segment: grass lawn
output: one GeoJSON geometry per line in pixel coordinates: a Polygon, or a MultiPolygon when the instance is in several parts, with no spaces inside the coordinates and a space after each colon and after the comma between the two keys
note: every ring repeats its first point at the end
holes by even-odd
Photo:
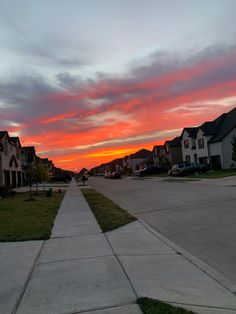
{"type": "Polygon", "coordinates": [[[0,199],[0,241],[21,241],[30,240],[49,239],[54,220],[59,208],[64,195],[64,194],[53,193],[53,197],[46,197],[46,192],[38,192],[37,196],[33,191],[33,200],[29,201],[29,193],[21,193],[0,199]]]}
{"type": "Polygon", "coordinates": [[[165,303],[155,300],[148,298],[139,298],[137,301],[137,302],[144,314],[194,314],[194,312],[186,310],[182,308],[178,307],[174,307],[166,303],[165,303]]]}
{"type": "Polygon", "coordinates": [[[189,182],[200,181],[200,179],[194,178],[181,178],[183,177],[179,178],[169,178],[171,177],[168,178],[161,181],[164,182],[173,182],[182,183],[189,182]]]}
{"type": "Polygon", "coordinates": [[[229,169],[225,170],[222,170],[210,171],[206,173],[203,173],[189,176],[187,177],[196,178],[204,178],[208,179],[220,178],[231,176],[235,176],[236,174],[236,170],[234,169],[229,169]]]}
{"type": "Polygon", "coordinates": [[[81,190],[87,201],[101,228],[103,232],[107,232],[123,226],[136,220],[136,218],[132,216],[126,211],[122,208],[106,197],[102,194],[93,189],[87,188],[81,189],[81,190]]]}

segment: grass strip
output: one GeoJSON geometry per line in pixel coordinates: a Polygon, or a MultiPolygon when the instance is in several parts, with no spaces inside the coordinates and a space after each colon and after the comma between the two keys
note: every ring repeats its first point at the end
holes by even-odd
{"type": "Polygon", "coordinates": [[[225,169],[227,170],[223,170],[209,171],[205,173],[195,174],[187,177],[203,178],[210,179],[222,178],[224,177],[235,176],[236,174],[236,170],[234,169],[225,169]]]}
{"type": "Polygon", "coordinates": [[[132,222],[137,219],[131,215],[125,210],[106,197],[102,194],[93,189],[86,189],[81,189],[81,190],[91,209],[97,220],[103,232],[107,232],[123,226],[132,222]]]}
{"type": "Polygon", "coordinates": [[[29,200],[29,193],[21,193],[0,199],[0,242],[11,241],[17,241],[36,240],[49,239],[54,220],[59,208],[64,195],[59,193],[53,193],[52,197],[46,197],[46,192],[33,193],[33,200],[29,200]]]}
{"type": "Polygon", "coordinates": [[[173,306],[163,302],[156,300],[144,297],[145,298],[139,298],[137,301],[137,302],[144,314],[194,314],[194,312],[186,310],[182,308],[178,307],[173,307],[173,306]]]}

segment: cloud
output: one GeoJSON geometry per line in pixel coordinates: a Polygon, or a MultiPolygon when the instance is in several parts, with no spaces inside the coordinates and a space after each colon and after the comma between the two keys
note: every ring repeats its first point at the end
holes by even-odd
{"type": "Polygon", "coordinates": [[[163,52],[152,55],[144,64],[132,66],[122,77],[111,74],[99,75],[92,79],[83,79],[78,75],[73,75],[69,72],[61,72],[57,74],[54,81],[49,81],[43,76],[35,73],[12,76],[0,81],[0,94],[1,114],[6,122],[5,126],[13,130],[17,127],[27,143],[38,142],[38,150],[46,154],[64,159],[63,163],[73,157],[89,154],[93,154],[90,150],[105,149],[113,150],[127,149],[127,145],[143,145],[161,141],[177,135],[177,131],[186,126],[197,125],[214,118],[220,114],[236,106],[236,47],[232,46],[228,50],[215,47],[210,48],[195,54],[191,53],[188,58],[184,55],[167,55],[163,52]],[[20,125],[14,126],[6,121],[11,121],[20,125]]]}

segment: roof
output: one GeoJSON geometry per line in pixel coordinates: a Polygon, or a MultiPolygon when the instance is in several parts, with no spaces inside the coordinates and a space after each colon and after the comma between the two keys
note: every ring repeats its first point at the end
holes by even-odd
{"type": "Polygon", "coordinates": [[[152,152],[146,149],[142,149],[140,150],[135,153],[130,155],[130,156],[132,159],[139,158],[147,158],[152,157],[152,152]]]}
{"type": "Polygon", "coordinates": [[[197,137],[197,133],[199,129],[199,127],[187,127],[189,128],[184,128],[181,135],[181,140],[184,132],[185,131],[188,133],[189,137],[195,138],[197,137]]]}
{"type": "Polygon", "coordinates": [[[19,137],[10,137],[10,140],[13,144],[18,145],[21,147],[21,143],[19,137]]]}
{"type": "Polygon", "coordinates": [[[35,147],[33,146],[24,146],[26,147],[22,147],[22,151],[25,152],[30,153],[34,153],[35,155],[35,147]]]}
{"type": "Polygon", "coordinates": [[[216,119],[215,120],[206,122],[202,124],[199,128],[200,129],[203,131],[204,135],[215,135],[224,121],[224,120],[227,115],[226,113],[225,113],[221,115],[221,116],[216,119]]]}
{"type": "Polygon", "coordinates": [[[217,131],[213,134],[214,136],[210,139],[209,143],[212,143],[222,141],[227,134],[233,129],[236,128],[236,107],[227,113],[225,113],[213,121],[211,122],[214,127],[211,127],[217,129],[217,131]]]}
{"type": "Polygon", "coordinates": [[[177,136],[179,137],[176,137],[173,139],[165,142],[165,144],[169,144],[169,146],[173,147],[177,147],[181,146],[181,136],[177,136]]]}
{"type": "Polygon", "coordinates": [[[155,145],[153,148],[153,152],[155,150],[159,150],[163,148],[165,146],[163,145],[155,145]]]}
{"type": "Polygon", "coordinates": [[[0,139],[1,139],[7,135],[9,138],[8,132],[6,131],[0,131],[0,139]]]}

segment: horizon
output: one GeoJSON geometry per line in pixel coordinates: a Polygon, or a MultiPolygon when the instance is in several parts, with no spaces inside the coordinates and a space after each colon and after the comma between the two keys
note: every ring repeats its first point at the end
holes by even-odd
{"type": "Polygon", "coordinates": [[[236,107],[236,22],[234,18],[236,4],[235,0],[219,1],[221,0],[193,1],[184,0],[172,1],[148,0],[145,4],[139,0],[119,1],[119,3],[102,0],[98,2],[88,2],[81,0],[68,2],[64,0],[57,1],[56,11],[53,1],[32,2],[28,0],[12,1],[0,0],[0,41],[1,45],[0,56],[0,106],[1,130],[7,130],[11,136],[19,136],[22,146],[34,146],[39,157],[52,159],[56,167],[73,171],[84,168],[90,169],[103,163],[132,154],[143,148],[151,150],[155,145],[159,145],[180,135],[183,128],[197,126],[212,120],[236,107]]]}

